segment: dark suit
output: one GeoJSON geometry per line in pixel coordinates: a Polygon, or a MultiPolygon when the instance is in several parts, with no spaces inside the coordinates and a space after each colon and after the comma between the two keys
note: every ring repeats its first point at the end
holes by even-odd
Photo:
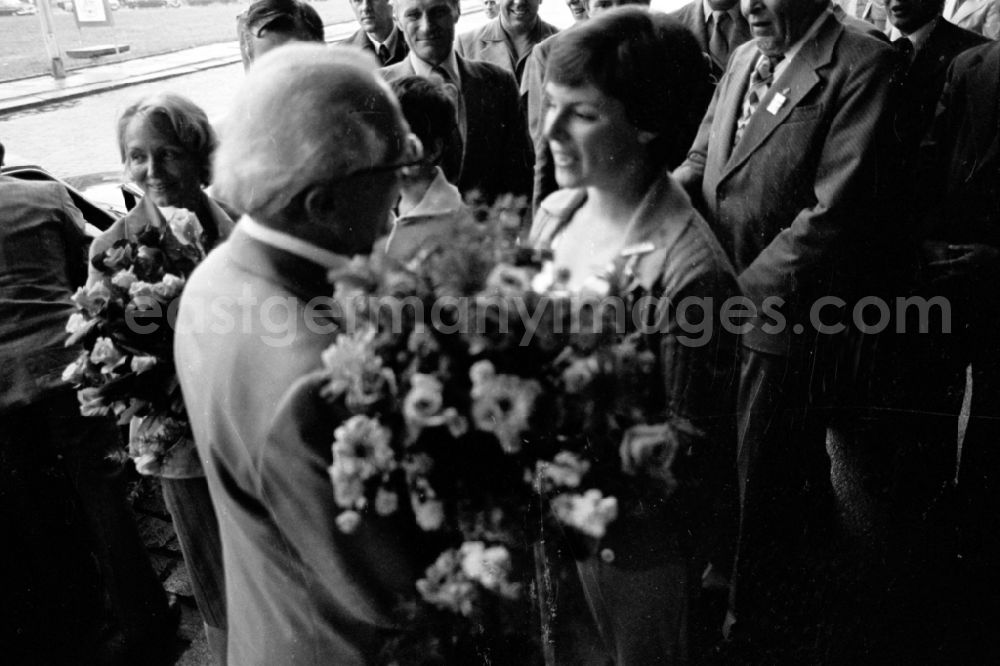
{"type": "MultiPolygon", "coordinates": [[[[913,56],[912,62],[902,63],[898,77],[898,88],[895,93],[897,108],[893,122],[894,135],[909,159],[913,159],[920,142],[929,129],[945,82],[946,73],[952,61],[959,53],[989,41],[980,35],[958,27],[942,19],[937,19],[936,24],[923,45],[913,56]]],[[[904,171],[910,170],[904,165],[904,171]]],[[[912,161],[908,166],[912,168],[912,161]]]]}
{"type": "MultiPolygon", "coordinates": [[[[942,409],[950,416],[951,433],[955,433],[967,368],[971,364],[972,390],[968,424],[962,445],[957,489],[960,502],[956,513],[961,539],[959,545],[965,575],[954,591],[961,600],[962,617],[955,624],[975,627],[982,645],[995,645],[988,633],[1000,619],[1000,611],[995,603],[1000,582],[995,565],[1000,553],[997,518],[1000,513],[1000,456],[997,445],[1000,436],[1000,353],[996,336],[1000,323],[1000,303],[996,289],[1000,266],[995,257],[991,263],[933,284],[934,293],[946,295],[952,307],[952,333],[943,336],[942,352],[930,360],[940,380],[953,389],[942,409]]],[[[951,243],[978,243],[1000,249],[1000,44],[995,42],[963,52],[953,60],[926,149],[931,161],[927,186],[935,195],[936,206],[929,209],[926,239],[951,243]]],[[[990,657],[965,658],[966,663],[996,661],[996,649],[990,657]]]]}
{"type": "Polygon", "coordinates": [[[107,457],[121,446],[113,419],[82,417],[74,390],[61,380],[62,370],[82,352],[81,346],[66,347],[65,322],[75,310],[70,297],[86,280],[86,245],[84,219],[64,186],[56,182],[27,182],[0,174],[0,448],[0,521],[13,566],[0,578],[11,613],[0,633],[6,658],[13,663],[89,663],[90,642],[97,636],[100,600],[86,595],[94,558],[99,566],[114,612],[130,648],[163,638],[167,610],[165,597],[138,534],[124,494],[120,465],[107,457]],[[81,534],[75,530],[81,514],[89,530],[81,534]]]}
{"type": "MultiPolygon", "coordinates": [[[[885,119],[893,60],[890,48],[844,27],[832,14],[826,13],[813,38],[808,39],[765,94],[735,149],[732,141],[758,50],[752,42],[737,48],[718,87],[687,161],[675,172],[691,189],[701,194],[711,224],[733,260],[742,289],[764,316],[749,320],[753,327],[742,336],[746,349],[740,391],[739,466],[743,509],[737,569],[737,608],[741,619],[767,624],[766,612],[777,610],[767,598],[768,587],[785,578],[791,553],[802,552],[796,542],[808,521],[827,518],[831,500],[824,423],[811,392],[830,364],[820,356],[832,342],[817,334],[810,322],[810,307],[820,296],[833,295],[851,301],[876,262],[867,256],[872,252],[875,225],[871,219],[882,157],[877,141],[885,119]],[[776,309],[787,321],[772,332],[761,325],[771,319],[764,301],[778,297],[784,304],[776,309]]],[[[824,311],[824,324],[836,320],[832,313],[824,311]]]]}
{"type": "Polygon", "coordinates": [[[332,293],[323,267],[250,238],[238,224],[228,242],[216,249],[193,273],[182,296],[175,344],[177,369],[193,429],[219,516],[223,545],[229,627],[229,663],[249,666],[345,664],[371,664],[386,633],[393,628],[390,614],[395,594],[412,591],[417,568],[410,560],[411,549],[406,531],[384,529],[378,521],[367,521],[354,535],[344,535],[334,522],[338,513],[327,469],[332,459],[331,436],[341,416],[317,396],[317,378],[301,379],[320,366],[320,354],[334,339],[334,329],[328,319],[306,316],[306,302],[332,293]]]}
{"type": "MultiPolygon", "coordinates": [[[[693,0],[693,1],[668,15],[686,26],[695,36],[702,51],[711,62],[713,74],[717,80],[726,69],[726,62],[721,62],[711,54],[709,46],[711,36],[708,31],[703,0],[693,0]]],[[[745,18],[739,12],[739,4],[736,5],[738,19],[729,28],[728,48],[730,53],[737,47],[751,39],[749,26],[745,18]]]]}
{"type": "MultiPolygon", "coordinates": [[[[520,109],[516,82],[510,73],[493,64],[466,59],[456,54],[466,121],[466,141],[460,161],[446,155],[443,163],[456,162],[461,164],[458,177],[444,169],[450,181],[456,184],[464,196],[478,190],[489,202],[501,194],[530,195],[532,175],[532,153],[523,115],[520,109]]],[[[416,75],[408,57],[401,62],[383,69],[383,75],[390,82],[403,77],[416,75]]]]}
{"type": "Polygon", "coordinates": [[[339,43],[346,46],[353,46],[369,52],[381,62],[382,66],[388,66],[399,62],[406,58],[409,52],[408,46],[398,27],[394,25],[393,30],[395,37],[395,44],[389,54],[389,58],[383,63],[376,52],[374,45],[363,29],[360,29],[348,38],[339,43]]]}
{"type": "MultiPolygon", "coordinates": [[[[516,80],[520,83],[527,61],[531,54],[531,50],[519,59],[512,50],[508,38],[502,26],[500,17],[497,17],[480,28],[460,35],[456,38],[455,49],[456,53],[464,58],[492,63],[508,71],[515,76],[516,80]]],[[[536,45],[558,32],[557,28],[543,21],[539,18],[530,37],[531,44],[536,45]]]]}

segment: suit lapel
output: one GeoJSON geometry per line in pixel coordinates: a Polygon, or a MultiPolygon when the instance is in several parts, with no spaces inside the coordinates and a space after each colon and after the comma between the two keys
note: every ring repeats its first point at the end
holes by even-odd
{"type": "Polygon", "coordinates": [[[724,164],[729,158],[737,123],[742,111],[742,103],[745,96],[749,82],[750,73],[754,66],[759,52],[754,46],[737,52],[732,58],[727,76],[731,77],[728,83],[722,83],[724,92],[717,105],[717,113],[722,113],[720,125],[721,136],[712,137],[724,148],[725,154],[721,157],[724,164]]]}
{"type": "MultiPolygon", "coordinates": [[[[754,114],[745,127],[742,138],[730,156],[723,173],[723,178],[744,163],[755,151],[759,149],[800,103],[816,86],[821,80],[816,71],[831,62],[833,48],[843,28],[842,24],[830,13],[813,39],[806,41],[765,95],[754,114]],[[785,98],[785,102],[771,104],[779,93],[785,98]]],[[[736,104],[735,114],[742,113],[742,95],[736,104]]],[[[735,130],[735,120],[732,125],[735,130]]],[[[749,80],[749,71],[746,76],[749,80]]]]}
{"type": "Polygon", "coordinates": [[[512,72],[517,68],[510,50],[507,48],[506,39],[498,18],[486,26],[479,38],[479,53],[476,59],[496,64],[512,72]]]}

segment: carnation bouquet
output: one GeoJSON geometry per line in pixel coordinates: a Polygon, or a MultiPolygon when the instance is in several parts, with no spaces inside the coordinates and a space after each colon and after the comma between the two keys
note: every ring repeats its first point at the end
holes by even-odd
{"type": "Polygon", "coordinates": [[[663,414],[657,357],[645,336],[605,304],[619,301],[627,307],[635,299],[628,260],[612,267],[585,292],[569,292],[567,275],[553,269],[550,253],[519,247],[520,209],[506,201],[448,237],[447,243],[427,245],[406,266],[360,259],[331,275],[342,331],[323,355],[326,400],[351,415],[332,434],[331,482],[341,531],[350,534],[366,519],[400,513],[411,517],[421,530],[439,536],[440,549],[409,597],[399,603],[401,633],[388,642],[380,659],[386,664],[540,663],[544,644],[546,578],[552,574],[543,543],[551,534],[568,544],[567,553],[588,557],[616,520],[668,500],[677,484],[670,469],[679,449],[677,433],[688,426],[663,414]]]}
{"type": "Polygon", "coordinates": [[[128,450],[141,474],[158,473],[174,446],[192,438],[173,362],[173,319],[176,315],[176,302],[192,269],[205,257],[197,216],[185,209],[166,210],[167,225],[162,228],[148,226],[138,233],[135,240],[121,239],[92,259],[91,265],[101,274],[101,279],[77,290],[72,299],[77,308],[67,323],[67,346],[82,344],[80,356],[64,370],[63,379],[76,387],[83,416],[116,415],[123,426],[136,417],[128,450]]]}

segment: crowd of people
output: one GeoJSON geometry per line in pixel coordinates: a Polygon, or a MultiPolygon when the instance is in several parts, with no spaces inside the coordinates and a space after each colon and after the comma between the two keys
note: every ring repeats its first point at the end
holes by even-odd
{"type": "MultiPolygon", "coordinates": [[[[340,45],[326,47],[320,16],[301,0],[258,0],[237,20],[246,76],[218,138],[203,111],[185,97],[164,91],[128,106],[116,128],[125,175],[145,193],[137,207],[89,242],[80,212],[63,186],[0,176],[0,508],[12,548],[24,565],[3,575],[5,593],[19,617],[3,624],[5,653],[24,664],[154,663],[168,654],[177,619],[148,562],[122,494],[123,467],[105,455],[123,444],[112,420],[84,416],[61,371],[80,351],[63,345],[74,289],[102,280],[91,260],[183,207],[196,215],[208,256],[187,281],[176,322],[176,369],[193,431],[156,470],[217,665],[370,664],[391,627],[390,601],[412,585],[420,565],[405,543],[376,531],[349,539],[337,529],[329,476],[331,424],[304,418],[297,396],[332,335],[307,324],[306,304],[332,292],[326,276],[360,254],[410,262],[426,242],[445,240],[470,213],[465,200],[517,195],[531,203],[523,243],[550,251],[574,291],[625,259],[639,289],[675,306],[694,300],[713,325],[700,345],[685,344],[686,311],[673,306],[655,344],[665,410],[692,423],[677,474],[697,481],[678,509],[618,522],[551,601],[549,662],[565,664],[987,663],[1000,655],[991,631],[1000,617],[1000,487],[1000,349],[992,333],[1000,308],[990,286],[1000,267],[1000,42],[1000,3],[990,0],[696,0],[670,15],[650,11],[643,0],[571,0],[575,24],[561,32],[538,17],[538,0],[499,0],[496,17],[472,32],[456,36],[459,0],[350,0],[360,29],[340,45]],[[92,551],[125,648],[111,655],[94,639],[96,598],[82,545],[92,551]],[[292,305],[284,344],[275,345],[264,306],[277,297],[292,305]],[[859,500],[844,487],[859,489],[878,514],[860,531],[845,527],[859,500]],[[58,480],[73,503],[46,502],[58,480]]],[[[142,418],[132,420],[126,439],[144,437],[142,418]]]]}

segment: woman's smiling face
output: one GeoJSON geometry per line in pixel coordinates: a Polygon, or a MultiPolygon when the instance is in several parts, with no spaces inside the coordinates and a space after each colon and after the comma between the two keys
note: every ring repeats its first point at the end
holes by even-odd
{"type": "Polygon", "coordinates": [[[560,187],[581,187],[614,188],[631,169],[624,168],[637,160],[642,160],[645,150],[642,132],[629,121],[624,105],[621,101],[606,94],[593,85],[568,86],[549,81],[545,89],[547,98],[544,119],[544,132],[552,154],[556,178],[560,187]]]}
{"type": "Polygon", "coordinates": [[[202,169],[196,158],[179,145],[175,137],[147,114],[139,113],[131,120],[125,133],[125,168],[130,178],[157,206],[191,207],[201,196],[200,174],[202,169]]]}

